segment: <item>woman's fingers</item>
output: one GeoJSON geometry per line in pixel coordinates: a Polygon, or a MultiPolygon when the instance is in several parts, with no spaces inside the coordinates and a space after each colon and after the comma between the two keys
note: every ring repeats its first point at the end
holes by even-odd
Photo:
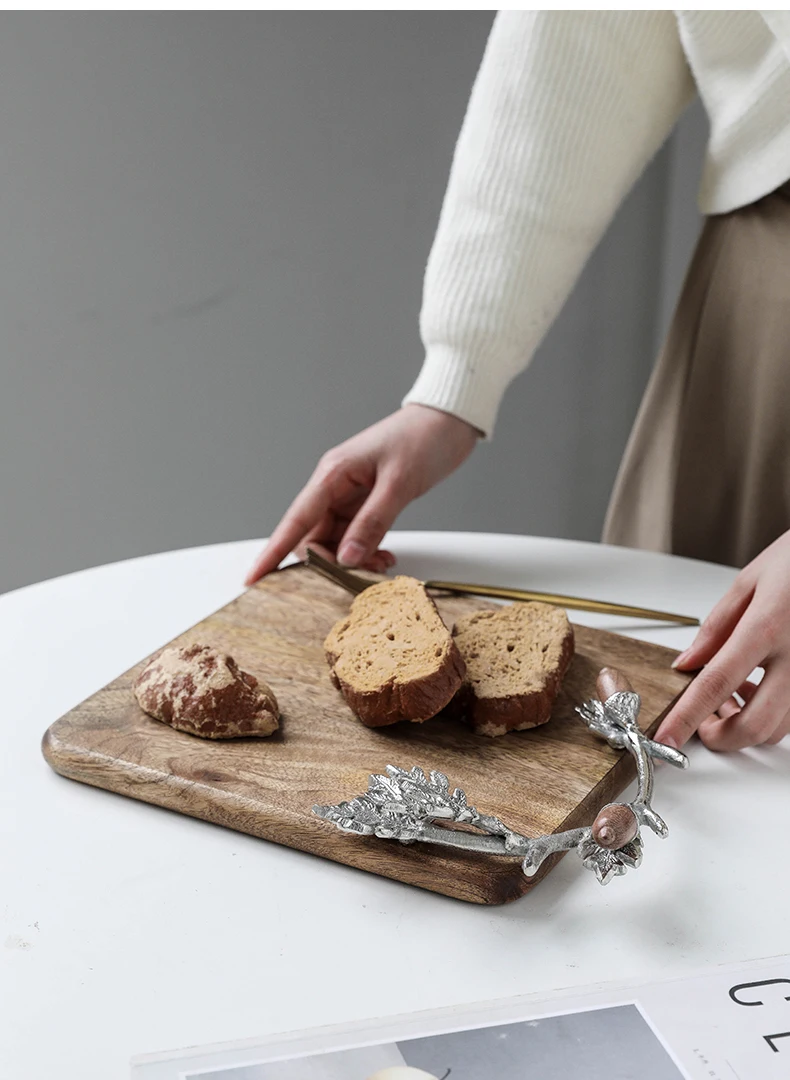
{"type": "Polygon", "coordinates": [[[717,711],[719,717],[723,719],[728,718],[741,710],[746,703],[752,698],[759,685],[748,680],[736,689],[734,693],[717,711]]]}
{"type": "Polygon", "coordinates": [[[291,506],[247,576],[248,585],[277,567],[285,555],[312,536],[349,565],[385,570],[395,563],[391,553],[379,551],[379,543],[399,512],[413,498],[426,492],[465,460],[475,446],[481,433],[456,416],[418,404],[409,404],[324,454],[308,484],[291,506]],[[332,523],[331,534],[325,526],[328,518],[332,523]]]}
{"type": "Polygon", "coordinates": [[[333,507],[347,507],[361,504],[369,489],[352,477],[350,468],[344,458],[336,452],[330,451],[319,464],[306,485],[293,502],[271,536],[267,544],[245,579],[245,584],[249,585],[271,571],[310,534],[323,535],[324,522],[329,521],[333,507]]]}
{"type": "Polygon", "coordinates": [[[740,711],[742,707],[740,703],[732,695],[713,715],[721,719],[727,719],[740,711]]]}
{"type": "Polygon", "coordinates": [[[386,574],[394,563],[391,560],[395,558],[389,553],[378,550],[368,559],[362,568],[380,574],[386,574]]]}
{"type": "Polygon", "coordinates": [[[747,680],[734,692],[741,701],[740,707],[742,707],[750,702],[759,688],[760,682],[755,682],[747,680]]]}
{"type": "MultiPolygon", "coordinates": [[[[378,549],[358,568],[381,574],[384,574],[396,564],[396,558],[393,553],[383,549],[378,549]]],[[[301,559],[305,559],[308,547],[319,555],[331,562],[337,562],[337,554],[336,547],[329,546],[311,537],[308,537],[294,549],[294,553],[301,559]]]]}
{"type": "Polygon", "coordinates": [[[294,554],[303,561],[306,557],[308,547],[319,555],[331,562],[336,562],[336,551],[331,547],[312,537],[307,537],[304,541],[298,544],[294,549],[294,554]]]}
{"type": "Polygon", "coordinates": [[[684,745],[700,726],[717,711],[746,680],[751,671],[762,662],[769,650],[758,621],[745,617],[736,630],[692,683],[662,723],[655,737],[659,741],[678,748],[684,745]]]}
{"type": "Polygon", "coordinates": [[[302,492],[295,502],[278,525],[265,547],[254,563],[244,582],[248,586],[275,569],[309,531],[325,509],[321,491],[302,492]],[[303,498],[307,493],[312,497],[310,501],[303,498]]]}
{"type": "Polygon", "coordinates": [[[776,745],[789,735],[790,735],[790,711],[771,737],[766,742],[770,745],[776,745]]]}
{"type": "Polygon", "coordinates": [[[748,703],[739,711],[723,719],[715,716],[706,719],[699,727],[700,738],[710,750],[731,751],[765,743],[778,741],[785,735],[784,726],[787,721],[790,702],[790,669],[786,669],[782,662],[777,662],[776,666],[768,669],[764,678],[751,694],[748,703]]]}
{"type": "Polygon", "coordinates": [[[705,719],[700,725],[698,731],[704,740],[703,730],[716,727],[717,722],[721,720],[728,720],[741,712],[745,704],[751,700],[759,685],[747,680],[727,699],[711,717],[705,719]]]}
{"type": "Polygon", "coordinates": [[[276,568],[279,564],[321,521],[328,511],[334,496],[331,487],[323,482],[315,474],[294,501],[274,531],[267,544],[245,579],[245,584],[250,585],[263,576],[276,568]]]}
{"type": "Polygon", "coordinates": [[[682,670],[696,670],[709,662],[733,632],[751,602],[754,591],[753,584],[737,579],[735,583],[709,614],[698,632],[692,645],[677,657],[673,666],[682,670]]]}
{"type": "MultiPolygon", "coordinates": [[[[351,522],[363,504],[367,493],[355,497],[351,503],[341,511],[337,511],[327,515],[327,521],[297,547],[297,553],[302,558],[308,545],[332,561],[337,560],[337,550],[345,535],[351,522]]],[[[394,554],[388,550],[378,549],[359,567],[379,573],[384,573],[395,565],[397,560],[394,554]]]]}
{"type": "Polygon", "coordinates": [[[360,567],[378,550],[385,535],[402,509],[412,498],[406,485],[393,475],[383,472],[379,477],[371,493],[349,526],[338,548],[338,560],[348,567],[360,567]]]}

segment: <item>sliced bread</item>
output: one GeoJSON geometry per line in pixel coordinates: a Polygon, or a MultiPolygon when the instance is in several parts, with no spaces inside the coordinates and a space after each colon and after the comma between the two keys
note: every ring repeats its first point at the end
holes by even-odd
{"type": "Polygon", "coordinates": [[[574,651],[573,629],[564,610],[541,602],[519,603],[462,617],[455,624],[453,636],[466,665],[466,679],[453,707],[479,734],[494,736],[539,725],[549,720],[555,698],[574,651]]]}
{"type": "Polygon", "coordinates": [[[324,646],[333,679],[352,710],[369,727],[385,726],[403,720],[422,722],[437,714],[448,704],[464,682],[465,667],[455,643],[421,582],[405,575],[368,587],[354,599],[349,615],[337,623],[326,638],[324,646]]]}

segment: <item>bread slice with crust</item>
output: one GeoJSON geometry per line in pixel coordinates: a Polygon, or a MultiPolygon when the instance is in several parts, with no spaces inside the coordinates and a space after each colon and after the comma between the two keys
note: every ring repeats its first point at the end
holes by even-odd
{"type": "Polygon", "coordinates": [[[515,604],[462,617],[454,625],[453,636],[466,665],[466,680],[453,707],[479,734],[495,736],[540,725],[549,720],[556,695],[574,652],[573,629],[564,610],[539,602],[515,604]]]}
{"type": "Polygon", "coordinates": [[[400,576],[368,587],[354,599],[349,615],[337,623],[326,638],[324,646],[332,677],[352,710],[369,727],[385,726],[403,720],[422,722],[434,716],[449,703],[463,683],[466,668],[457,647],[422,583],[410,577],[400,576]]]}

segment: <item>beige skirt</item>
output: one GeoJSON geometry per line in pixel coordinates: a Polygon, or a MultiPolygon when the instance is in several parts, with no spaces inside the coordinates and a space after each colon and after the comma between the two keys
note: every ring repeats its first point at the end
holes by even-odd
{"type": "Polygon", "coordinates": [[[790,183],[756,203],[728,214],[708,218],[703,228],[663,352],[651,377],[616,480],[604,527],[603,542],[672,553],[735,566],[743,566],[790,527],[790,183]]]}

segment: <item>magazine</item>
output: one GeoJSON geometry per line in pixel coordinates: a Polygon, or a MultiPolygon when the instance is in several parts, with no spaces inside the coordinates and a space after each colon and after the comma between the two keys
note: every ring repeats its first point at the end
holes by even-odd
{"type": "Polygon", "coordinates": [[[367,1021],[233,1044],[136,1057],[132,1063],[132,1080],[577,1080],[786,1080],[790,1075],[790,955],[713,968],[686,977],[647,984],[609,984],[367,1021]]]}

